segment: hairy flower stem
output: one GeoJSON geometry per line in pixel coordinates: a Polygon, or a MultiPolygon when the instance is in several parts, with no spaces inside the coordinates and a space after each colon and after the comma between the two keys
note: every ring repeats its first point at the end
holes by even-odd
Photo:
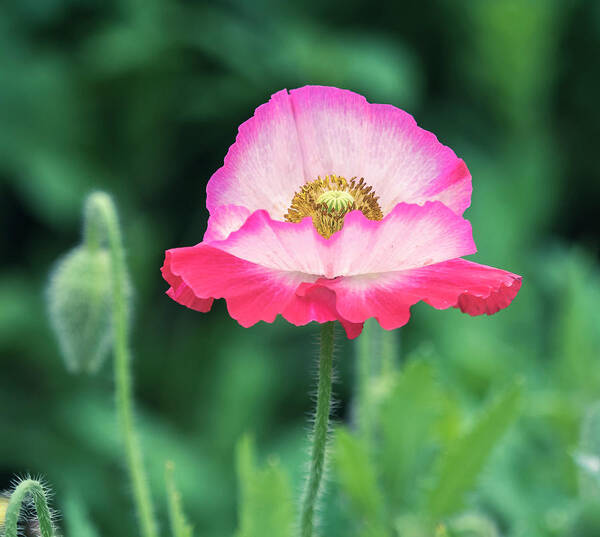
{"type": "Polygon", "coordinates": [[[334,335],[334,322],[328,322],[321,325],[320,357],[319,362],[317,404],[312,441],[310,469],[303,500],[300,525],[301,531],[301,537],[312,537],[314,533],[316,504],[322,487],[322,481],[326,459],[326,452],[331,404],[332,392],[334,335]]]}
{"type": "Polygon", "coordinates": [[[107,238],[112,269],[112,293],[113,297],[112,310],[114,365],[114,371],[116,391],[116,406],[125,449],[126,461],[133,489],[135,503],[143,537],[158,537],[151,496],[143,464],[141,449],[134,425],[131,369],[131,356],[129,346],[129,322],[126,292],[127,274],[121,237],[116,211],[110,197],[102,192],[91,195],[86,210],[86,241],[93,244],[100,240],[103,230],[107,238]]]}
{"type": "Polygon", "coordinates": [[[11,495],[9,503],[6,512],[4,531],[5,537],[18,537],[18,522],[22,504],[25,498],[30,494],[33,498],[38,520],[41,537],[53,537],[54,533],[51,514],[47,503],[46,492],[42,484],[38,481],[30,479],[26,479],[17,486],[11,495]]]}

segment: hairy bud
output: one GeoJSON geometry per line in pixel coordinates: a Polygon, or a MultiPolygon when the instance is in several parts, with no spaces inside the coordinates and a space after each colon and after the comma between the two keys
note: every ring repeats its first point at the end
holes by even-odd
{"type": "Polygon", "coordinates": [[[60,260],[50,279],[47,296],[51,323],[56,333],[68,370],[94,372],[101,366],[113,343],[113,324],[115,315],[126,315],[122,322],[127,326],[131,291],[128,275],[124,262],[118,220],[111,198],[106,193],[94,192],[88,198],[84,206],[83,242],[60,260]],[[120,304],[119,308],[114,307],[116,302],[120,304]]]}
{"type": "Polygon", "coordinates": [[[94,372],[101,366],[109,351],[112,339],[111,307],[112,307],[110,258],[108,249],[101,247],[91,249],[83,245],[75,248],[59,261],[50,279],[48,291],[48,304],[51,321],[56,334],[68,369],[73,372],[81,371],[94,372]]]}

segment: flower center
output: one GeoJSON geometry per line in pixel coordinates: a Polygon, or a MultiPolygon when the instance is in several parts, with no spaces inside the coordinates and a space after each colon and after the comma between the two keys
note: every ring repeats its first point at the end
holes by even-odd
{"type": "Polygon", "coordinates": [[[366,184],[363,178],[359,180],[353,178],[348,181],[343,176],[329,175],[322,178],[320,177],[303,185],[299,191],[294,194],[291,204],[285,216],[285,220],[291,222],[298,222],[307,216],[311,216],[316,229],[323,237],[328,238],[343,227],[345,214],[353,210],[360,210],[369,220],[381,220],[383,215],[372,187],[366,184]]]}
{"type": "Polygon", "coordinates": [[[350,205],[354,204],[354,199],[347,191],[332,190],[323,193],[317,198],[316,203],[326,205],[330,212],[344,210],[350,205]]]}

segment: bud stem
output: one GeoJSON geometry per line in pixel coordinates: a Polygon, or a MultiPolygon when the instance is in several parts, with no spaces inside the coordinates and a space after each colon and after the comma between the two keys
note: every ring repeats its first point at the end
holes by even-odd
{"type": "Polygon", "coordinates": [[[334,333],[334,322],[328,322],[321,325],[320,358],[319,364],[317,400],[317,405],[312,442],[310,467],[308,480],[306,486],[301,515],[301,537],[312,537],[314,533],[316,504],[318,500],[322,486],[322,478],[325,466],[332,392],[334,333]]]}
{"type": "Polygon", "coordinates": [[[42,484],[38,481],[27,479],[19,484],[15,489],[12,494],[7,508],[5,522],[5,537],[18,537],[18,522],[22,504],[27,495],[30,494],[33,498],[39,524],[40,531],[42,537],[53,537],[54,533],[51,514],[47,503],[46,492],[42,484]]]}
{"type": "Polygon", "coordinates": [[[129,338],[128,313],[125,292],[127,273],[118,219],[111,197],[103,193],[95,193],[90,196],[86,209],[86,222],[85,241],[92,247],[99,245],[101,237],[105,235],[108,243],[112,268],[112,309],[114,360],[114,370],[116,390],[116,406],[125,448],[126,460],[133,489],[134,497],[143,537],[157,537],[158,535],[152,500],[143,464],[142,453],[134,425],[131,369],[131,357],[128,338],[129,338]]]}
{"type": "Polygon", "coordinates": [[[106,221],[107,217],[105,213],[107,212],[106,205],[113,205],[108,195],[100,192],[97,192],[90,195],[86,202],[84,210],[84,226],[83,239],[86,247],[93,251],[100,247],[102,242],[102,238],[107,236],[106,221]]]}

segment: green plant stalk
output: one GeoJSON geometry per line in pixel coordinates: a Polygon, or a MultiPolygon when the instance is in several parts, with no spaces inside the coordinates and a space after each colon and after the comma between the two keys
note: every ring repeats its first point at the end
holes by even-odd
{"type": "Polygon", "coordinates": [[[314,533],[316,505],[322,488],[323,475],[325,467],[332,393],[334,336],[334,322],[328,322],[321,325],[321,333],[317,399],[317,404],[312,441],[311,456],[309,474],[304,495],[301,514],[300,527],[302,537],[312,537],[314,533]]]}
{"type": "Polygon", "coordinates": [[[357,407],[356,405],[358,431],[361,437],[367,446],[371,443],[372,436],[373,414],[373,407],[371,391],[372,373],[373,343],[373,331],[369,321],[364,324],[363,331],[357,341],[356,351],[357,355],[356,372],[357,407]]]}
{"type": "Polygon", "coordinates": [[[5,537],[18,537],[18,522],[22,504],[29,493],[33,498],[39,524],[40,532],[42,537],[53,537],[54,533],[51,513],[48,507],[46,493],[42,484],[38,481],[30,479],[26,479],[19,484],[15,489],[12,494],[7,508],[5,520],[5,537]]]}
{"type": "Polygon", "coordinates": [[[80,495],[75,490],[71,490],[67,496],[63,501],[63,519],[66,527],[65,534],[71,537],[99,537],[99,533],[90,521],[88,513],[80,495]]]}
{"type": "Polygon", "coordinates": [[[381,342],[381,376],[386,377],[392,374],[396,371],[397,367],[398,346],[397,331],[395,330],[388,331],[388,330],[381,329],[379,330],[381,342]]]}
{"type": "Polygon", "coordinates": [[[124,257],[124,253],[117,215],[112,201],[107,194],[98,193],[92,195],[88,203],[86,238],[87,242],[99,240],[99,225],[103,226],[107,237],[112,268],[113,320],[114,369],[116,392],[116,406],[125,449],[127,466],[132,484],[135,503],[143,537],[158,537],[157,525],[155,520],[152,500],[144,468],[141,449],[134,425],[133,404],[132,396],[131,357],[128,340],[129,336],[128,315],[126,296],[127,274],[124,257]]]}
{"type": "Polygon", "coordinates": [[[377,402],[373,393],[373,384],[390,377],[398,370],[397,364],[399,347],[398,330],[388,331],[375,324],[375,320],[367,320],[364,325],[362,333],[357,341],[356,385],[357,395],[356,409],[357,413],[357,428],[360,436],[368,449],[372,444],[375,433],[373,429],[376,422],[377,402]]]}
{"type": "Polygon", "coordinates": [[[192,526],[189,525],[185,517],[183,510],[181,494],[176,487],[174,477],[174,462],[168,461],[165,466],[165,477],[168,505],[168,509],[172,535],[174,537],[192,537],[192,526]]]}

